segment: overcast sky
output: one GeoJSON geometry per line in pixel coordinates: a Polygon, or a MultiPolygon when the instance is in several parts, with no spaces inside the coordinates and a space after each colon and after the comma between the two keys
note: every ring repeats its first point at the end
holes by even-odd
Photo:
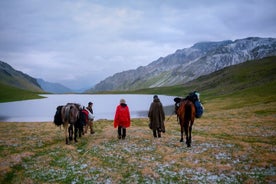
{"type": "Polygon", "coordinates": [[[252,36],[265,37],[276,37],[276,0],[271,0],[0,0],[0,60],[6,62],[16,69],[36,78],[41,78],[50,82],[57,82],[74,89],[83,88],[89,88],[107,77],[119,72],[147,65],[158,58],[173,53],[178,49],[187,48],[198,42],[205,41],[212,41],[233,40],[252,36]]]}

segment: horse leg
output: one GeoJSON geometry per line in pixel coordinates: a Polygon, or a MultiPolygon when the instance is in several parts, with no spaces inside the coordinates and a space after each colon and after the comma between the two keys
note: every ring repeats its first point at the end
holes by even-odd
{"type": "Polygon", "coordinates": [[[191,123],[190,131],[191,135],[190,136],[190,145],[192,142],[192,125],[191,123]]]}
{"type": "Polygon", "coordinates": [[[78,143],[77,138],[78,131],[81,131],[77,129],[79,128],[78,127],[75,123],[74,128],[74,140],[76,143],[77,141],[78,143]]]}
{"type": "Polygon", "coordinates": [[[76,129],[78,129],[79,137],[79,139],[82,135],[83,131],[83,125],[82,124],[78,125],[81,126],[76,129]]]}
{"type": "Polygon", "coordinates": [[[187,143],[187,147],[191,147],[191,137],[192,127],[189,123],[188,132],[188,136],[187,143]]]}
{"type": "Polygon", "coordinates": [[[69,140],[72,141],[73,139],[73,127],[71,123],[68,130],[69,134],[69,140]]]}
{"type": "Polygon", "coordinates": [[[65,138],[66,144],[69,144],[68,134],[67,133],[68,127],[68,123],[65,122],[63,125],[65,133],[65,138]]]}
{"type": "Polygon", "coordinates": [[[181,133],[181,137],[180,142],[183,142],[183,139],[184,127],[180,121],[181,133]]]}
{"type": "Polygon", "coordinates": [[[184,127],[185,132],[186,140],[187,147],[190,147],[189,142],[189,128],[187,124],[185,124],[184,127]]]}

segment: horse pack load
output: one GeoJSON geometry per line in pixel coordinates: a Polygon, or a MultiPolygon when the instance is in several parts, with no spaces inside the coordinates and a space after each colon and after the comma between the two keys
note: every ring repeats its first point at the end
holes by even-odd
{"type": "Polygon", "coordinates": [[[196,118],[200,118],[202,115],[204,110],[202,105],[199,99],[198,95],[196,91],[192,92],[185,98],[193,102],[195,106],[196,112],[196,118]]]}
{"type": "Polygon", "coordinates": [[[195,101],[194,103],[196,110],[196,118],[200,118],[202,116],[204,109],[203,111],[203,107],[200,101],[195,101]]]}
{"type": "Polygon", "coordinates": [[[54,117],[54,121],[55,125],[59,126],[62,125],[63,121],[62,123],[62,113],[61,115],[62,107],[64,106],[59,106],[56,108],[56,112],[54,117]]]}

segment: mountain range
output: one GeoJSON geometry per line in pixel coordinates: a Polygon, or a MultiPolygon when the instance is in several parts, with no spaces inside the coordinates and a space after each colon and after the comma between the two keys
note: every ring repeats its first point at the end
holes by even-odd
{"type": "Polygon", "coordinates": [[[69,93],[73,92],[73,90],[62,85],[58,83],[54,83],[46,81],[42,79],[37,79],[38,84],[39,84],[44,91],[52,93],[69,93]]]}
{"type": "Polygon", "coordinates": [[[161,57],[155,61],[146,66],[141,66],[136,69],[121,72],[107,78],[102,81],[86,92],[121,90],[135,90],[145,88],[149,88],[165,86],[169,86],[186,83],[197,78],[211,73],[232,65],[235,65],[250,60],[255,60],[270,56],[276,56],[276,38],[270,38],[248,37],[250,38],[238,39],[234,41],[229,40],[216,42],[202,42],[194,44],[192,47],[177,50],[176,52],[165,57],[161,57]]]}
{"type": "Polygon", "coordinates": [[[38,83],[36,79],[20,71],[16,70],[8,64],[2,61],[0,61],[0,83],[10,86],[18,88],[36,92],[43,92],[43,90],[38,83]]]}
{"type": "Polygon", "coordinates": [[[53,83],[45,81],[42,79],[37,79],[28,75],[20,71],[14,69],[13,67],[6,63],[2,61],[0,61],[0,83],[10,86],[30,91],[37,92],[61,93],[67,93],[72,92],[72,90],[62,85],[57,83],[53,83]]]}
{"type": "MultiPolygon", "coordinates": [[[[161,57],[155,61],[146,66],[141,66],[136,69],[121,72],[107,78],[102,81],[89,90],[86,91],[87,93],[103,91],[123,91],[159,87],[176,85],[186,83],[190,81],[222,69],[226,67],[245,62],[245,61],[261,59],[270,56],[276,56],[276,38],[268,38],[248,37],[250,38],[240,39],[233,41],[229,40],[217,42],[202,42],[194,44],[192,47],[177,50],[176,52],[165,57],[161,57]]],[[[0,83],[5,85],[36,92],[66,93],[77,92],[57,83],[48,82],[42,79],[37,79],[13,68],[8,64],[0,60],[0,83]]]]}

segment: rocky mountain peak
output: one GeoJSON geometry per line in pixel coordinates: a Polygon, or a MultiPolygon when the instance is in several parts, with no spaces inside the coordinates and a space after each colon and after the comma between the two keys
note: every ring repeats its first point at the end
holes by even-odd
{"type": "Polygon", "coordinates": [[[155,61],[146,66],[140,67],[135,70],[121,72],[107,78],[96,85],[91,91],[123,90],[130,90],[144,88],[166,86],[181,84],[221,69],[225,67],[241,63],[250,60],[263,58],[269,56],[276,56],[276,38],[269,38],[249,37],[242,39],[238,39],[234,41],[228,40],[216,42],[202,42],[194,44],[191,48],[177,49],[176,52],[165,57],[161,57],[155,61]]]}

